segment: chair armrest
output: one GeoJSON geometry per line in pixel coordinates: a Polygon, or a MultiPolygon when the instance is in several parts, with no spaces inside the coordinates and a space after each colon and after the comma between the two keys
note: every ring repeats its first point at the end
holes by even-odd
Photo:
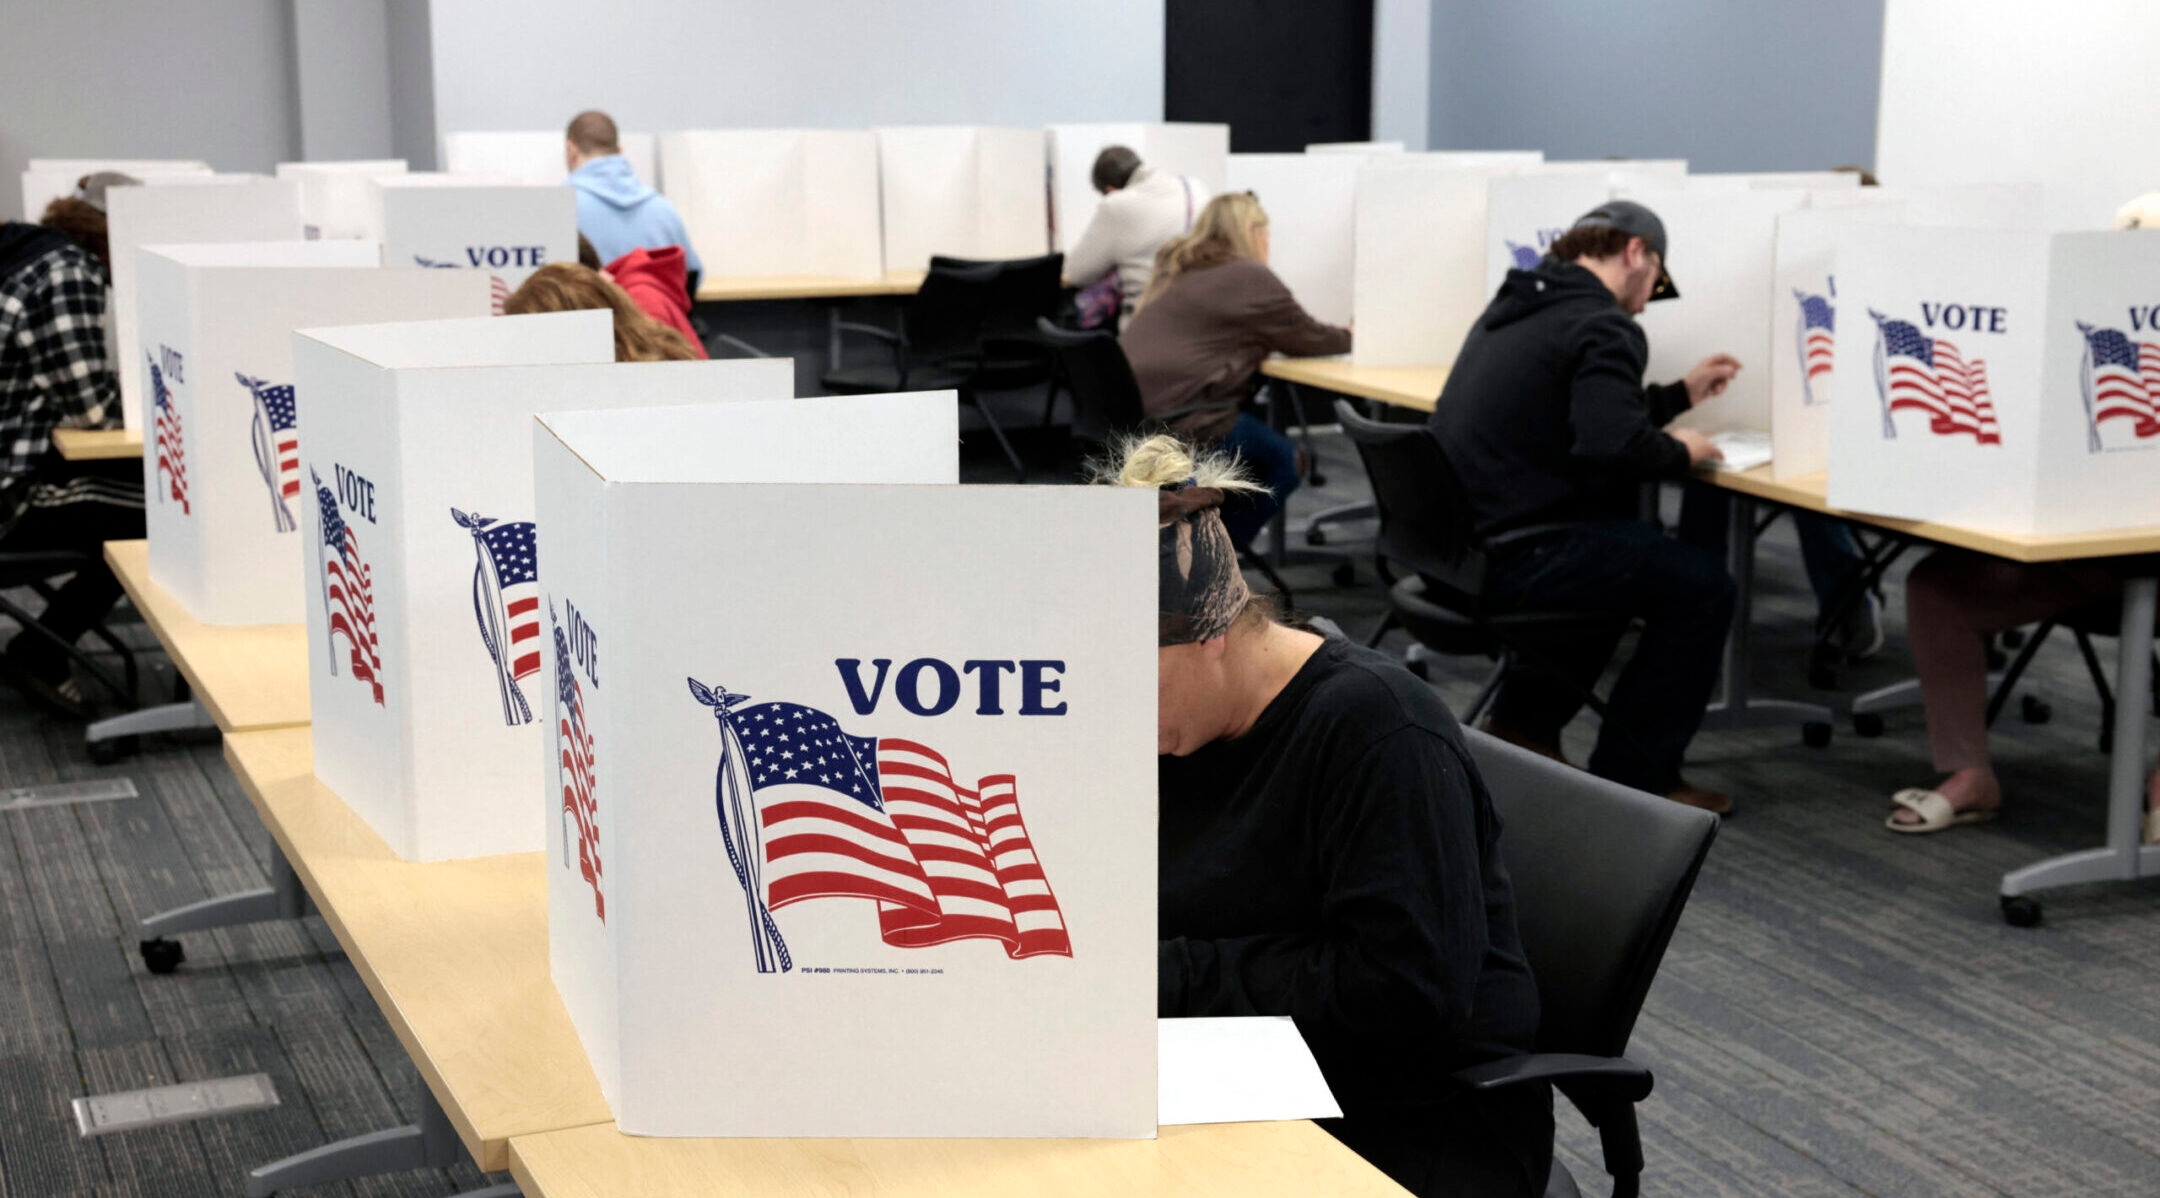
{"type": "Polygon", "coordinates": [[[1652,1091],[1653,1077],[1648,1069],[1626,1058],[1612,1058],[1578,1054],[1549,1053],[1515,1056],[1462,1070],[1452,1075],[1454,1081],[1474,1091],[1488,1091],[1528,1082],[1544,1081],[1561,1085],[1573,1097],[1578,1091],[1635,1103],[1644,1100],[1652,1091]]]}
{"type": "Polygon", "coordinates": [[[1612,522],[1590,522],[1584,521],[1540,524],[1511,529],[1483,539],[1483,545],[1487,550],[1531,538],[1555,533],[1595,527],[1599,524],[1612,522]]]}

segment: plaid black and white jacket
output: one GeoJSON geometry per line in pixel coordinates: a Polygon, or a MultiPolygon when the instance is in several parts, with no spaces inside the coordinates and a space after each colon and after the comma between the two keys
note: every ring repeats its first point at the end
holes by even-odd
{"type": "MultiPolygon", "coordinates": [[[[110,363],[103,322],[106,306],[106,278],[98,262],[72,241],[52,236],[48,244],[32,243],[33,256],[20,256],[0,279],[0,536],[13,526],[28,508],[94,502],[141,508],[142,487],[108,478],[69,478],[51,451],[51,434],[56,427],[112,428],[120,424],[118,381],[110,363]]],[[[21,247],[30,235],[23,226],[11,224],[3,230],[21,247]]]]}

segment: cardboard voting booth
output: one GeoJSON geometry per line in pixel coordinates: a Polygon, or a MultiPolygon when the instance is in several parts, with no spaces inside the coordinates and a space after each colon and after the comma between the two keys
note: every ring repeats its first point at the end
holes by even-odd
{"type": "Polygon", "coordinates": [[[2160,338],[2152,323],[2160,311],[2160,240],[2141,233],[2067,233],[1853,225],[1840,233],[1836,259],[1845,347],[1836,376],[1831,422],[1829,500],[1833,506],[1906,518],[1946,521],[2012,534],[2065,534],[2149,524],[2160,507],[2160,404],[2160,338]]]}
{"type": "Polygon", "coordinates": [[[1656,211],[1667,231],[1670,268],[1680,297],[1649,304],[1638,320],[1649,342],[1648,383],[1676,381],[1703,358],[1720,352],[1734,355],[1743,365],[1723,394],[1685,413],[1673,423],[1706,431],[1771,431],[1772,296],[1777,216],[1804,207],[1808,193],[1797,190],[1696,190],[1691,175],[1687,189],[1620,189],[1622,195],[1656,211]]]}
{"type": "Polygon", "coordinates": [[[1354,142],[1312,143],[1306,145],[1304,152],[1310,154],[1346,154],[1359,155],[1382,154],[1399,154],[1405,152],[1405,143],[1398,141],[1358,141],[1354,142]]]}
{"type": "MultiPolygon", "coordinates": [[[[566,136],[563,130],[451,132],[443,136],[444,167],[449,173],[497,176],[526,183],[560,185],[567,179],[566,136]]],[[[657,140],[652,133],[618,132],[622,153],[639,180],[659,187],[657,140]]]]}
{"type": "Polygon", "coordinates": [[[668,166],[664,191],[677,207],[692,242],[700,247],[706,278],[788,275],[816,275],[874,279],[882,274],[877,138],[871,132],[820,130],[700,130],[660,134],[661,156],[668,166]]]}
{"type": "Polygon", "coordinates": [[[1124,145],[1136,152],[1144,165],[1176,175],[1188,176],[1205,185],[1212,196],[1226,190],[1230,127],[1224,124],[1184,123],[1132,123],[1057,124],[1049,126],[1053,249],[1068,250],[1086,229],[1101,198],[1092,185],[1092,167],[1099,152],[1112,145],[1124,145]]]}
{"type": "Polygon", "coordinates": [[[1041,129],[962,126],[877,128],[883,225],[883,265],[886,272],[927,270],[931,256],[992,260],[1038,257],[1048,252],[1047,198],[1044,183],[1045,135],[1041,129]]]}
{"type": "Polygon", "coordinates": [[[540,572],[557,665],[550,697],[549,918],[552,972],[622,1130],[658,1136],[1151,1136],[1155,1129],[1154,496],[1111,487],[956,486],[956,404],[948,392],[541,417],[534,435],[539,516],[552,538],[540,572]]]}
{"type": "Polygon", "coordinates": [[[117,171],[146,182],[178,175],[207,175],[212,172],[207,163],[193,160],[163,159],[30,159],[22,173],[23,221],[36,223],[52,200],[72,194],[83,176],[103,171],[117,171]]]}
{"type": "Polygon", "coordinates": [[[124,426],[142,430],[148,394],[145,350],[139,335],[138,288],[138,247],[153,243],[220,242],[301,240],[302,231],[297,184],[254,178],[225,181],[215,186],[147,186],[114,188],[107,195],[108,234],[112,271],[108,337],[121,387],[124,426]]]}
{"type": "Polygon", "coordinates": [[[1232,154],[1227,161],[1227,188],[1231,191],[1250,190],[1260,197],[1269,218],[1270,266],[1305,308],[1320,320],[1343,326],[1352,321],[1357,181],[1367,159],[1364,155],[1324,152],[1311,146],[1308,153],[1232,154]]]}
{"type": "Polygon", "coordinates": [[[304,236],[309,239],[364,239],[369,235],[371,199],[367,181],[374,177],[407,174],[407,163],[401,159],[324,162],[278,163],[276,178],[299,183],[304,236]]]}
{"type": "Polygon", "coordinates": [[[566,407],[607,408],[783,397],[792,394],[792,368],[785,359],[616,364],[607,313],[577,313],[308,330],[296,338],[295,364],[307,405],[300,563],[309,629],[316,772],[405,859],[424,861],[537,850],[545,843],[540,758],[548,676],[540,667],[546,623],[535,589],[536,554],[553,543],[535,520],[528,427],[533,413],[566,407]]]}
{"type": "Polygon", "coordinates": [[[570,188],[487,180],[432,172],[370,177],[367,185],[369,197],[368,227],[369,237],[382,243],[385,265],[484,270],[489,278],[496,312],[512,292],[539,267],[551,261],[577,261],[576,199],[570,188]]]}
{"type": "Polygon", "coordinates": [[[369,321],[487,316],[487,286],[473,274],[378,268],[379,247],[370,242],[287,242],[150,246],[140,250],[142,334],[149,355],[152,436],[144,457],[150,576],[198,620],[213,625],[301,623],[305,617],[302,563],[309,492],[302,485],[300,441],[317,404],[294,385],[292,333],[295,328],[369,321]]]}
{"type": "Polygon", "coordinates": [[[1687,175],[1685,185],[1689,190],[1710,191],[1856,189],[1860,187],[1860,178],[1856,171],[1796,171],[1780,172],[1698,173],[1687,175]]]}
{"type": "Polygon", "coordinates": [[[1527,160],[1462,166],[1426,155],[1405,154],[1367,159],[1359,177],[1356,200],[1353,305],[1356,333],[1351,357],[1362,366],[1442,365],[1453,361],[1467,332],[1489,298],[1485,283],[1489,185],[1496,176],[1517,173],[1533,164],[1527,160]]]}
{"type": "MultiPolygon", "coordinates": [[[[1771,345],[1767,365],[1770,382],[1773,474],[1781,479],[1823,471],[1827,465],[1830,405],[1835,383],[1840,301],[1835,269],[1836,248],[1842,230],[1859,223],[1896,223],[1904,219],[1905,205],[1880,195],[1871,202],[1817,207],[1781,213],[1776,219],[1774,275],[1771,291],[1771,345]]],[[[1853,357],[1851,368],[1865,369],[1865,358],[1853,357]]],[[[1864,189],[1842,195],[1865,194],[1879,189],[1864,189]]]]}

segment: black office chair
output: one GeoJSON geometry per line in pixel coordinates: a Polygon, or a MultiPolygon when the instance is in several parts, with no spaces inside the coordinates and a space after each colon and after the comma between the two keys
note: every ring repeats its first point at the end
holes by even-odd
{"type": "Polygon", "coordinates": [[[1026,480],[1026,468],[995,417],[976,392],[983,365],[981,329],[999,266],[995,263],[961,269],[932,269],[904,309],[898,331],[852,322],[838,323],[840,331],[873,337],[888,346],[890,360],[863,366],[835,366],[819,378],[825,390],[840,394],[875,394],[904,391],[953,390],[982,416],[1021,482],[1026,480]]]}
{"type": "Polygon", "coordinates": [[[85,568],[102,567],[97,551],[49,550],[0,553],[0,613],[14,620],[21,630],[16,635],[37,637],[52,643],[99,685],[111,693],[124,711],[139,707],[140,681],[138,664],[133,650],[101,620],[87,631],[114,652],[121,661],[123,678],[118,678],[72,642],[63,641],[5,593],[12,589],[28,589],[50,604],[56,593],[51,581],[85,568]]]}
{"type": "MultiPolygon", "coordinates": [[[[1492,1091],[1531,1081],[1550,1081],[1598,1130],[1615,1198],[1635,1198],[1644,1164],[1635,1107],[1653,1088],[1651,1071],[1624,1056],[1634,1025],[1720,823],[1716,816],[1592,776],[1473,730],[1464,734],[1503,825],[1501,851],[1513,888],[1519,934],[1539,991],[1541,1014],[1536,1052],[1459,1071],[1454,1080],[1475,1091],[1492,1091]]],[[[1547,1198],[1578,1193],[1573,1177],[1557,1159],[1547,1198]]]]}
{"type": "MultiPolygon", "coordinates": [[[[2116,698],[2091,639],[2095,636],[2117,637],[2121,629],[2121,601],[2110,598],[2091,602],[2040,623],[2032,632],[2024,636],[2018,653],[2006,669],[1986,709],[1986,724],[1993,726],[2040,647],[2058,627],[2071,632],[2102,705],[2098,746],[2102,753],[2112,752],[2116,698]]],[[[2021,702],[2021,717],[2028,723],[2043,724],[2053,715],[2048,703],[2028,693],[2021,702]]],[[[2153,693],[2148,702],[2160,709],[2160,668],[2154,669],[2153,693]]]]}
{"type": "MultiPolygon", "coordinates": [[[[1042,317],[1038,322],[1038,334],[1052,352],[1058,384],[1074,397],[1073,437],[1089,455],[1099,454],[1120,436],[1158,431],[1199,407],[1178,408],[1158,419],[1147,416],[1141,391],[1115,335],[1103,330],[1067,330],[1042,317]]],[[[1291,607],[1295,595],[1265,557],[1246,546],[1238,546],[1240,562],[1259,571],[1291,607]]]]}
{"type": "Polygon", "coordinates": [[[1477,536],[1465,490],[1433,431],[1424,424],[1384,424],[1359,415],[1346,401],[1336,401],[1336,414],[1364,463],[1380,519],[1375,567],[1383,580],[1391,581],[1388,613],[1366,642],[1374,646],[1391,628],[1402,627],[1421,645],[1447,656],[1487,656],[1496,662],[1471,706],[1459,716],[1465,725],[1474,724],[1489,706],[1504,673],[1518,658],[1543,667],[1575,688],[1602,721],[1614,720],[1604,700],[1556,668],[1533,645],[1538,634],[1611,627],[1623,621],[1610,613],[1564,610],[1513,611],[1491,607],[1485,598],[1488,552],[1494,547],[1564,530],[1570,525],[1537,525],[1485,539],[1477,536]],[[1395,581],[1393,565],[1409,568],[1410,575],[1395,581]]]}
{"type": "Polygon", "coordinates": [[[975,385],[984,390],[1008,390],[1047,384],[1045,426],[1056,396],[1050,349],[1038,331],[1038,321],[1055,315],[1062,302],[1062,253],[1032,258],[1008,260],[970,260],[938,256],[930,259],[930,269],[969,270],[986,267],[996,268],[985,301],[980,334],[980,359],[975,385]]]}

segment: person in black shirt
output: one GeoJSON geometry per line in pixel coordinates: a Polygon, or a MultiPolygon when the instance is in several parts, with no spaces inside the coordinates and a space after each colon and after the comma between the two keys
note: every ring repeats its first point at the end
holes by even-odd
{"type": "Polygon", "coordinates": [[[1218,461],[1196,460],[1172,437],[1155,437],[1128,452],[1119,483],[1160,487],[1159,720],[1160,855],[1158,1013],[1164,1017],[1282,1015],[1294,1017],[1345,1114],[1321,1125],[1401,1184],[1419,1194],[1542,1195],[1552,1162],[1551,1089],[1540,1084],[1476,1099],[1450,1086],[1451,1071],[1533,1050],[1540,1005],[1520,944],[1496,814],[1454,719],[1430,688],[1383,654],[1276,622],[1268,602],[1249,596],[1216,508],[1224,491],[1249,486],[1218,461]]]}
{"type": "Polygon", "coordinates": [[[1678,295],[1665,269],[1665,231],[1653,212],[1629,201],[1611,201],[1580,218],[1533,270],[1513,269],[1464,342],[1429,421],[1468,493],[1479,534],[1498,541],[1490,554],[1488,596],[1497,608],[1608,611],[1616,617],[1604,630],[1546,637],[1533,645],[1576,686],[1520,658],[1506,672],[1485,728],[1498,737],[1558,759],[1560,732],[1582,706],[1579,688],[1597,681],[1631,618],[1644,620],[1643,634],[1608,699],[1622,718],[1604,723],[1589,768],[1601,777],[1723,814],[1732,807],[1726,796],[1685,784],[1679,770],[1714,688],[1735,599],[1735,586],[1718,555],[1673,539],[1637,516],[1643,483],[1681,477],[1719,452],[1700,431],[1662,426],[1725,388],[1741,365],[1727,354],[1706,358],[1677,383],[1644,386],[1648,344],[1635,318],[1649,301],[1678,295]]]}

